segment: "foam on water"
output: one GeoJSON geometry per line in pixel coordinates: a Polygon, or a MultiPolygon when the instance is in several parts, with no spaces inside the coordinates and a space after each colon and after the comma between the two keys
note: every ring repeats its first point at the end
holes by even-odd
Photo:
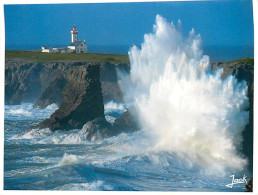
{"type": "Polygon", "coordinates": [[[234,76],[229,76],[225,79],[221,79],[222,69],[213,73],[208,56],[204,55],[201,49],[201,36],[195,34],[194,29],[189,33],[189,37],[184,37],[174,24],[167,22],[162,16],[157,15],[154,27],[154,33],[145,35],[143,44],[140,49],[135,46],[130,49],[129,55],[131,66],[130,76],[121,81],[120,85],[126,100],[133,101],[139,115],[141,124],[145,129],[150,138],[148,142],[149,146],[148,148],[156,152],[161,151],[167,151],[186,161],[190,168],[198,165],[203,173],[224,175],[227,171],[243,170],[248,161],[236,150],[241,148],[242,140],[242,133],[248,122],[248,112],[246,111],[249,105],[247,95],[247,86],[246,82],[238,82],[234,76]]]}
{"type": "Polygon", "coordinates": [[[5,105],[5,118],[9,120],[15,120],[13,121],[22,120],[29,120],[33,119],[34,120],[47,118],[59,107],[55,104],[52,104],[47,107],[48,108],[42,109],[37,109],[33,108],[33,104],[29,103],[23,103],[20,105],[5,105]]]}
{"type": "Polygon", "coordinates": [[[48,128],[41,129],[35,128],[36,129],[32,129],[28,131],[18,135],[14,135],[14,136],[10,138],[11,140],[20,139],[32,139],[44,137],[49,136],[52,134],[52,131],[48,128]]]}
{"type": "Polygon", "coordinates": [[[126,108],[125,104],[113,102],[114,101],[111,101],[109,102],[104,105],[105,115],[106,120],[110,123],[113,124],[116,118],[120,116],[121,116],[121,115],[126,109],[126,108]]]}
{"type": "Polygon", "coordinates": [[[10,138],[10,140],[21,139],[32,139],[44,137],[49,136],[53,133],[52,132],[49,128],[42,129],[39,129],[35,128],[37,129],[32,129],[29,131],[25,132],[21,134],[15,135],[14,136],[10,138]]]}
{"type": "Polygon", "coordinates": [[[16,116],[14,115],[19,115],[19,116],[23,115],[29,117],[27,116],[32,116],[32,113],[28,111],[23,109],[24,108],[19,108],[21,109],[10,110],[5,113],[7,114],[12,115],[16,116]]]}
{"type": "Polygon", "coordinates": [[[101,180],[99,180],[89,183],[77,183],[67,184],[63,186],[57,188],[54,190],[59,190],[78,191],[92,191],[109,190],[113,190],[112,186],[105,184],[105,182],[101,180]]]}
{"type": "Polygon", "coordinates": [[[125,109],[125,105],[121,103],[117,103],[113,101],[109,101],[111,102],[106,103],[104,106],[105,113],[108,113],[116,111],[116,112],[120,112],[120,113],[124,112],[126,108],[125,109]]]}
{"type": "Polygon", "coordinates": [[[108,115],[105,115],[105,119],[108,120],[106,121],[112,124],[114,124],[116,118],[112,116],[108,115]]]}
{"type": "Polygon", "coordinates": [[[76,155],[71,155],[70,153],[70,155],[66,153],[65,153],[60,163],[58,164],[61,166],[66,165],[77,164],[78,163],[78,159],[76,155]]]}

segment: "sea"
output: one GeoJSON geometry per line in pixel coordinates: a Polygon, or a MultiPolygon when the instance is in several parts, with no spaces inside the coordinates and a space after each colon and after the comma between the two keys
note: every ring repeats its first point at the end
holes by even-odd
{"type": "MultiPolygon", "coordinates": [[[[4,190],[36,190],[89,191],[180,191],[233,192],[245,192],[245,183],[241,183],[235,184],[231,187],[225,186],[232,183],[232,174],[236,178],[241,178],[245,175],[247,180],[251,179],[248,172],[229,173],[225,175],[217,175],[207,174],[191,166],[187,169],[184,161],[170,151],[150,151],[144,150],[144,146],[148,146],[148,138],[144,129],[133,133],[123,133],[117,136],[94,141],[87,140],[83,131],[85,129],[75,129],[68,131],[61,131],[52,132],[48,129],[44,129],[40,131],[34,130],[19,137],[17,137],[29,127],[38,123],[49,117],[59,106],[53,104],[44,109],[39,109],[33,108],[33,103],[23,103],[20,105],[5,105],[4,132],[4,190]]],[[[105,116],[108,122],[113,124],[115,119],[120,116],[126,110],[126,105],[113,102],[110,102],[105,105],[105,116]]]]}

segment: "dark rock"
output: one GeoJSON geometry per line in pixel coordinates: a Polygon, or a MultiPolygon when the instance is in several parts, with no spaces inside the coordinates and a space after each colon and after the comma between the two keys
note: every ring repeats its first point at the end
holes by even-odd
{"type": "Polygon", "coordinates": [[[245,191],[248,192],[253,192],[253,178],[251,178],[245,186],[247,190],[245,191]]]}
{"type": "Polygon", "coordinates": [[[52,130],[63,129],[67,130],[77,128],[82,128],[84,124],[88,122],[97,118],[104,118],[104,110],[103,99],[101,91],[101,85],[99,80],[99,76],[100,70],[99,65],[93,64],[94,65],[88,64],[77,67],[71,67],[67,73],[67,83],[63,91],[63,98],[60,105],[59,109],[54,112],[49,119],[47,119],[38,125],[39,128],[49,128],[52,130]]]}
{"type": "MultiPolygon", "coordinates": [[[[5,104],[19,104],[22,102],[36,102],[35,107],[44,108],[52,103],[58,103],[62,97],[62,93],[63,84],[54,78],[58,78],[62,77],[66,79],[67,72],[72,68],[80,67],[89,62],[77,61],[65,61],[49,62],[45,62],[41,64],[30,61],[19,59],[7,58],[5,62],[5,104]],[[56,89],[56,94],[51,95],[50,93],[55,87],[56,89]],[[56,87],[50,86],[52,85],[56,86],[56,87]],[[49,98],[46,96],[50,95],[49,98]],[[60,90],[58,87],[60,85],[60,90]]],[[[118,64],[102,63],[100,70],[100,81],[102,85],[102,90],[104,102],[108,102],[112,100],[116,102],[121,102],[123,101],[121,92],[117,82],[117,69],[120,69],[126,72],[129,72],[129,64],[118,64]]]]}
{"type": "Polygon", "coordinates": [[[129,107],[123,114],[122,112],[122,116],[114,120],[114,127],[119,130],[116,131],[125,132],[133,132],[141,129],[141,127],[138,121],[137,113],[135,108],[133,107],[129,107]]]}
{"type": "Polygon", "coordinates": [[[116,102],[120,103],[118,102],[123,102],[123,96],[119,86],[117,82],[101,82],[102,88],[103,97],[104,103],[106,103],[112,101],[116,102]]]}
{"type": "Polygon", "coordinates": [[[5,103],[8,104],[19,104],[22,102],[31,102],[35,101],[39,97],[41,92],[40,73],[42,69],[42,65],[38,64],[26,63],[22,62],[20,65],[18,60],[13,62],[16,66],[14,65],[6,66],[5,73],[5,103]]]}
{"type": "Polygon", "coordinates": [[[110,101],[121,102],[123,102],[123,96],[117,81],[118,81],[117,69],[121,71],[129,73],[130,68],[128,64],[116,64],[118,65],[108,63],[104,63],[101,65],[100,74],[100,80],[102,87],[102,91],[103,95],[104,103],[106,103],[110,101]]]}
{"type": "Polygon", "coordinates": [[[105,118],[97,118],[93,120],[88,122],[83,126],[82,131],[83,131],[85,132],[82,132],[86,134],[86,138],[92,141],[99,140],[97,139],[102,139],[104,138],[113,136],[118,134],[118,132],[113,128],[111,124],[107,122],[105,118]]]}
{"type": "Polygon", "coordinates": [[[60,104],[62,97],[62,93],[63,89],[67,82],[65,78],[61,75],[60,76],[55,78],[50,82],[48,86],[44,91],[40,98],[39,99],[34,105],[33,107],[36,108],[44,109],[45,108],[49,105],[53,104],[54,103],[58,105],[60,104]]]}
{"type": "Polygon", "coordinates": [[[103,63],[100,68],[100,82],[117,82],[117,77],[116,66],[113,64],[107,63],[103,63]]]}
{"type": "Polygon", "coordinates": [[[121,117],[116,119],[114,124],[112,125],[105,120],[105,118],[98,118],[88,122],[88,123],[84,125],[82,130],[86,135],[87,139],[94,141],[98,139],[101,139],[113,136],[115,136],[123,132],[134,132],[140,130],[141,128],[137,121],[137,117],[136,110],[132,107],[131,107],[125,111],[122,115],[121,117]]]}

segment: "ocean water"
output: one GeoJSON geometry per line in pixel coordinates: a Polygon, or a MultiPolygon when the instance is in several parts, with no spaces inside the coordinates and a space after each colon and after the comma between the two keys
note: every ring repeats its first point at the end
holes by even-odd
{"type": "MultiPolygon", "coordinates": [[[[20,137],[16,137],[33,124],[36,124],[48,117],[58,108],[53,104],[42,110],[33,108],[32,104],[24,103],[17,106],[5,105],[4,170],[4,190],[95,190],[99,191],[106,190],[133,191],[137,190],[148,191],[245,191],[244,184],[236,184],[231,188],[225,186],[233,181],[230,175],[235,174],[236,179],[241,177],[245,174],[249,180],[248,172],[245,171],[236,173],[230,172],[223,176],[207,174],[184,159],[171,152],[165,151],[146,150],[150,145],[148,135],[144,129],[135,133],[127,134],[123,133],[117,136],[92,142],[85,139],[85,134],[84,129],[76,129],[69,131],[58,131],[53,133],[47,129],[39,130],[35,130],[20,137]]],[[[119,117],[125,109],[125,105],[112,102],[105,105],[105,111],[106,119],[112,124],[115,118],[119,117]]]]}

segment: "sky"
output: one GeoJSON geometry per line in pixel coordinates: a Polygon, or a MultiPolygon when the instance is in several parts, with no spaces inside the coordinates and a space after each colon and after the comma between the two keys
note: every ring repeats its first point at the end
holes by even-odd
{"type": "Polygon", "coordinates": [[[140,45],[143,41],[144,34],[152,32],[155,20],[155,16],[159,14],[168,20],[176,23],[180,19],[182,23],[182,31],[186,36],[193,27],[196,33],[200,33],[203,41],[203,46],[210,52],[217,50],[218,55],[222,55],[224,51],[215,48],[233,48],[236,52],[253,57],[253,52],[254,38],[252,4],[252,0],[228,0],[226,1],[160,2],[132,3],[100,3],[78,4],[53,4],[31,5],[4,5],[6,41],[6,49],[40,49],[41,45],[50,46],[67,46],[71,41],[71,37],[70,32],[74,23],[79,31],[79,40],[86,40],[90,50],[90,46],[96,50],[110,47],[117,48],[123,46],[122,53],[127,52],[128,48],[133,45],[140,45]]]}

